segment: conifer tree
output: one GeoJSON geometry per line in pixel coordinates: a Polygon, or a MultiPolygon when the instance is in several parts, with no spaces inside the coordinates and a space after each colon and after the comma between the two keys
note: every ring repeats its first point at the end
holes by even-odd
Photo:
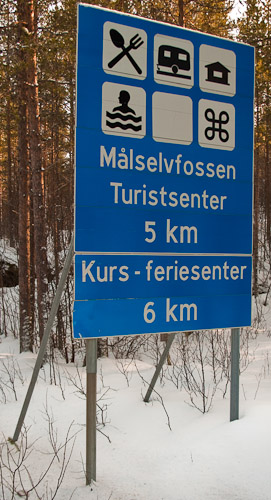
{"type": "Polygon", "coordinates": [[[254,220],[253,243],[253,290],[255,294],[259,294],[259,286],[258,279],[260,268],[263,268],[265,262],[270,259],[270,224],[271,220],[270,193],[270,142],[271,138],[270,121],[271,106],[270,97],[270,78],[271,74],[270,55],[270,8],[271,4],[270,0],[247,0],[244,16],[238,21],[239,36],[239,40],[249,44],[255,47],[256,62],[255,75],[255,123],[254,146],[254,220]]]}

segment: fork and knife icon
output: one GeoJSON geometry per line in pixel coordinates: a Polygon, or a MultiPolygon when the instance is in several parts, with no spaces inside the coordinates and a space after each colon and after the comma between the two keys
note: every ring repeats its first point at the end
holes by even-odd
{"type": "Polygon", "coordinates": [[[108,68],[113,68],[122,58],[126,56],[134,67],[138,74],[142,74],[142,71],[130,53],[131,50],[135,50],[139,48],[144,42],[138,33],[131,37],[129,44],[125,48],[125,42],[123,37],[120,32],[114,29],[110,29],[110,36],[111,40],[115,46],[122,49],[122,51],[108,63],[108,68]]]}

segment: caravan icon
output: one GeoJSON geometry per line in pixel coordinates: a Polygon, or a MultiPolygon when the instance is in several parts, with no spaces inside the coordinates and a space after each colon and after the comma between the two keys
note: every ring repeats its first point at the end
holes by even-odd
{"type": "Polygon", "coordinates": [[[158,57],[157,72],[158,74],[174,76],[180,78],[191,79],[191,75],[180,73],[180,71],[190,71],[191,66],[190,63],[190,56],[189,52],[185,50],[180,48],[167,45],[161,45],[158,50],[158,57]],[[162,68],[169,68],[165,69],[162,68]]]}

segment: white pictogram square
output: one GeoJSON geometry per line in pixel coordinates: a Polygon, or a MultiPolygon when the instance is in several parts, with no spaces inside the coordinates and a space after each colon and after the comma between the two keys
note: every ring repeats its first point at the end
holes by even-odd
{"type": "Polygon", "coordinates": [[[154,38],[154,79],[157,83],[167,85],[189,88],[193,87],[194,83],[194,47],[191,41],[183,39],[165,36],[157,33],[154,38]]]}
{"type": "Polygon", "coordinates": [[[198,139],[200,146],[207,148],[226,150],[233,150],[235,146],[235,109],[232,104],[202,99],[199,102],[198,135],[198,139]]]}
{"type": "Polygon", "coordinates": [[[233,51],[203,44],[200,47],[199,77],[200,87],[202,91],[225,95],[234,96],[236,92],[236,56],[233,51]]]}
{"type": "Polygon", "coordinates": [[[147,35],[144,30],[107,21],[104,23],[103,40],[103,70],[108,73],[131,78],[141,79],[142,80],[146,78],[147,72],[147,35]]]}
{"type": "Polygon", "coordinates": [[[104,133],[112,135],[137,138],[141,138],[145,136],[146,130],[146,95],[143,88],[105,82],[102,88],[102,129],[104,133]]]}
{"type": "Polygon", "coordinates": [[[189,97],[176,94],[171,94],[159,92],[155,92],[153,95],[152,104],[153,139],[158,142],[172,143],[176,143],[190,145],[193,139],[192,99],[189,97]]]}

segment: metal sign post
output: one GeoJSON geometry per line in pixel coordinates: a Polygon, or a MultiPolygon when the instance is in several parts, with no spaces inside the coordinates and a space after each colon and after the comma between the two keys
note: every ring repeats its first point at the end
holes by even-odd
{"type": "Polygon", "coordinates": [[[240,328],[235,328],[231,330],[231,372],[230,395],[230,421],[233,421],[239,419],[239,388],[240,356],[240,328]]]}
{"type": "Polygon", "coordinates": [[[96,480],[96,403],[97,381],[97,339],[91,339],[86,341],[86,375],[87,373],[86,398],[86,483],[88,486],[91,482],[96,480]]]}

